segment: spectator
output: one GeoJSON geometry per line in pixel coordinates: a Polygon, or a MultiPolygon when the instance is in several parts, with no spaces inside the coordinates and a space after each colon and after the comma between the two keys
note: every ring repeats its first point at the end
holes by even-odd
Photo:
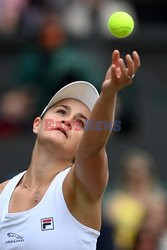
{"type": "MultiPolygon", "coordinates": [[[[115,230],[115,242],[117,249],[122,250],[129,250],[133,249],[136,236],[143,225],[145,231],[149,232],[149,236],[155,238],[154,236],[160,234],[164,226],[165,210],[165,198],[164,194],[157,184],[155,180],[155,176],[153,175],[155,163],[151,156],[143,150],[135,149],[134,150],[130,150],[123,155],[121,159],[121,164],[123,168],[123,186],[121,186],[120,190],[113,193],[109,195],[108,200],[106,206],[106,215],[109,221],[113,226],[115,230]],[[150,235],[152,231],[154,235],[150,235]]],[[[142,232],[139,236],[142,237],[142,232]]]]}
{"type": "Polygon", "coordinates": [[[30,128],[31,124],[29,123],[29,119],[32,119],[32,114],[35,115],[35,111],[38,112],[36,111],[38,110],[34,110],[34,104],[33,102],[35,98],[33,98],[33,93],[27,89],[21,89],[17,90],[13,89],[9,91],[8,91],[4,94],[0,100],[0,136],[2,137],[6,136],[4,137],[14,136],[24,132],[29,128],[30,128]]]}

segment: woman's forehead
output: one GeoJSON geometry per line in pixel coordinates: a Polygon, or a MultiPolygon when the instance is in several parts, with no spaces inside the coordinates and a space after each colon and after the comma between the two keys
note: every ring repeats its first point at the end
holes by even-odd
{"type": "Polygon", "coordinates": [[[81,112],[81,111],[85,113],[86,112],[88,114],[90,114],[91,111],[89,109],[84,103],[76,99],[70,98],[66,98],[68,99],[64,99],[59,101],[52,106],[53,110],[56,106],[57,107],[62,105],[67,106],[72,110],[76,111],[81,112]]]}

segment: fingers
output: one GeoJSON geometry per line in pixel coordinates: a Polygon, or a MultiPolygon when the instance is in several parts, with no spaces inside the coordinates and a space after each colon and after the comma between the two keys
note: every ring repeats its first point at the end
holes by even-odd
{"type": "Polygon", "coordinates": [[[127,69],[124,62],[122,58],[120,58],[119,61],[119,66],[122,73],[122,75],[126,76],[127,74],[127,69]]]}
{"type": "Polygon", "coordinates": [[[131,56],[129,55],[130,54],[126,55],[125,59],[126,57],[127,68],[127,72],[128,76],[133,76],[135,73],[135,67],[134,62],[131,56]]]}
{"type": "Polygon", "coordinates": [[[140,60],[140,58],[137,52],[135,51],[132,53],[134,65],[135,70],[135,74],[136,72],[140,66],[141,65],[140,60]]]}
{"type": "MultiPolygon", "coordinates": [[[[137,71],[140,66],[141,62],[140,64],[140,59],[138,53],[135,51],[133,51],[132,56],[128,55],[130,54],[126,55],[125,59],[126,58],[127,65],[131,67],[129,68],[134,67],[134,74],[137,71]],[[133,60],[134,65],[133,67],[132,62],[133,60]]],[[[117,66],[118,66],[120,57],[120,53],[119,50],[114,50],[112,54],[112,63],[116,65],[117,66]]],[[[131,69],[130,69],[131,71],[133,70],[131,69]]]]}
{"type": "Polygon", "coordinates": [[[135,50],[132,54],[132,55],[127,54],[125,57],[125,60],[120,57],[120,53],[118,50],[114,50],[112,54],[112,63],[106,74],[105,80],[103,84],[103,87],[109,88],[107,87],[109,86],[116,92],[125,87],[131,84],[132,84],[134,75],[137,71],[140,66],[140,59],[138,54],[135,50]]]}
{"type": "Polygon", "coordinates": [[[129,77],[132,77],[137,71],[140,66],[140,59],[138,54],[135,50],[132,54],[132,56],[128,54],[125,56],[126,64],[125,66],[125,64],[123,60],[123,59],[120,58],[119,61],[119,65],[122,71],[122,73],[130,79],[129,77]],[[127,65],[127,68],[126,66],[127,65]]]}
{"type": "Polygon", "coordinates": [[[128,81],[132,82],[132,79],[134,75],[137,71],[140,66],[140,59],[138,54],[135,50],[132,54],[132,56],[128,54],[125,57],[125,61],[121,58],[120,57],[120,53],[118,50],[114,50],[112,54],[112,64],[109,69],[106,75],[106,79],[109,79],[111,76],[112,74],[112,79],[117,79],[117,80],[121,78],[128,79],[128,81]]]}
{"type": "Polygon", "coordinates": [[[114,50],[112,54],[112,63],[116,65],[117,67],[118,63],[120,56],[120,52],[118,50],[114,50]]]}
{"type": "Polygon", "coordinates": [[[115,81],[117,80],[117,76],[116,65],[114,64],[112,64],[111,69],[112,80],[115,81]]]}
{"type": "Polygon", "coordinates": [[[116,67],[116,72],[117,78],[120,78],[121,76],[121,71],[120,67],[116,67]]]}

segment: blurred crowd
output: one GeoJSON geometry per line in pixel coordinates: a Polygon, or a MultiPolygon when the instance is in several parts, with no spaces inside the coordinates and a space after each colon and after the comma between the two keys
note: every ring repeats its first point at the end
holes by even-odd
{"type": "Polygon", "coordinates": [[[106,237],[110,240],[106,242],[110,243],[110,246],[104,242],[100,249],[126,250],[163,250],[167,249],[167,207],[166,192],[160,184],[157,173],[157,166],[152,156],[143,150],[134,148],[126,151],[120,156],[119,173],[122,173],[119,177],[119,181],[116,188],[108,192],[107,197],[104,203],[104,207],[103,211],[104,215],[104,234],[102,230],[102,236],[106,237]],[[106,228],[108,228],[106,233],[106,228]]]}
{"type": "Polygon", "coordinates": [[[36,32],[37,32],[41,25],[42,19],[46,12],[51,10],[58,14],[64,27],[69,34],[76,37],[84,37],[95,34],[93,32],[100,32],[104,34],[109,36],[108,32],[106,32],[106,22],[109,16],[110,15],[117,10],[121,10],[128,11],[137,21],[137,17],[134,8],[129,1],[103,0],[40,0],[1,0],[0,5],[0,28],[1,34],[10,34],[27,33],[27,35],[31,35],[36,32]]]}
{"type": "MultiPolygon", "coordinates": [[[[31,128],[31,122],[35,115],[39,115],[42,110],[54,93],[61,87],[68,83],[78,80],[84,80],[93,83],[99,91],[104,75],[104,69],[102,65],[95,55],[90,55],[86,50],[76,47],[74,42],[78,39],[85,41],[84,39],[93,37],[93,42],[101,36],[113,37],[108,32],[106,23],[110,14],[115,11],[121,9],[127,11],[135,17],[135,12],[130,3],[123,1],[118,2],[106,0],[89,0],[85,1],[79,0],[69,0],[59,1],[52,0],[48,1],[26,0],[0,0],[0,41],[5,41],[7,43],[15,38],[25,41],[19,45],[21,45],[17,53],[17,57],[10,77],[12,79],[10,87],[4,90],[0,86],[0,136],[9,136],[22,133],[31,128]]],[[[5,82],[1,84],[5,87],[5,82]]]]}

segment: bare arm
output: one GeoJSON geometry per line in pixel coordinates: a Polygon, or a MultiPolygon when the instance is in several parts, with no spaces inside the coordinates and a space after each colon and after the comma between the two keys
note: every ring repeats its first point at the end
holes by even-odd
{"type": "Polygon", "coordinates": [[[124,61],[120,57],[119,51],[115,50],[112,56],[112,63],[107,73],[104,81],[102,85],[102,88],[99,99],[97,101],[89,119],[93,121],[94,127],[93,131],[89,130],[85,130],[80,142],[76,155],[76,159],[75,164],[74,173],[76,177],[80,184],[81,189],[86,190],[89,196],[96,200],[101,198],[108,181],[108,163],[105,147],[109,137],[113,129],[104,129],[104,127],[102,131],[97,131],[95,124],[98,121],[104,121],[109,124],[110,122],[114,122],[117,94],[119,90],[131,84],[132,80],[131,76],[136,73],[140,65],[140,60],[138,54],[135,52],[133,52],[132,57],[130,55],[126,55],[126,67],[124,61]]]}

